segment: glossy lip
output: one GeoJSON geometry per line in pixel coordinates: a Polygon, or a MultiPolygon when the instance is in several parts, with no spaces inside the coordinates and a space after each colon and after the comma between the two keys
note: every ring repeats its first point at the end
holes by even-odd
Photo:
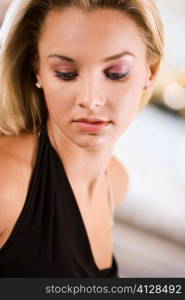
{"type": "Polygon", "coordinates": [[[110,121],[103,119],[95,119],[97,118],[91,119],[85,118],[81,118],[74,121],[75,122],[85,122],[89,123],[102,122],[106,123],[110,122],[110,121]]]}
{"type": "Polygon", "coordinates": [[[106,128],[108,128],[111,122],[110,121],[106,121],[98,119],[86,119],[82,118],[74,122],[78,128],[84,132],[91,133],[97,133],[105,129],[106,128]]]}

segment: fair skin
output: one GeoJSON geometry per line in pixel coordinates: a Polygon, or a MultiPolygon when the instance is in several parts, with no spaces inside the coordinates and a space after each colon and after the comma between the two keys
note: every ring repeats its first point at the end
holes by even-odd
{"type": "Polygon", "coordinates": [[[43,89],[50,114],[48,129],[52,142],[62,158],[68,174],[72,181],[82,188],[82,194],[93,200],[109,163],[113,149],[118,138],[127,128],[139,110],[143,89],[151,83],[151,71],[147,61],[146,47],[139,29],[131,19],[118,11],[106,10],[99,10],[93,13],[89,13],[71,8],[63,11],[54,11],[50,12],[42,29],[42,33],[39,42],[39,57],[37,79],[43,89]],[[78,129],[73,121],[82,117],[89,118],[102,118],[112,122],[109,127],[97,134],[85,133],[78,129]],[[125,74],[125,78],[118,81],[108,79],[103,72],[120,72],[125,74]],[[61,72],[67,72],[80,74],[77,78],[70,81],[66,81],[56,75],[61,72]],[[103,62],[105,58],[122,52],[126,53],[120,58],[103,62]],[[71,58],[75,62],[70,62],[58,57],[65,56],[71,58]],[[70,164],[74,166],[73,170],[69,168],[70,164]]]}
{"type": "MultiPolygon", "coordinates": [[[[95,262],[100,269],[110,267],[112,256],[112,247],[110,219],[107,197],[107,185],[112,184],[114,207],[122,200],[127,190],[128,179],[126,171],[117,159],[112,156],[113,149],[117,140],[128,127],[138,112],[143,91],[152,84],[155,68],[147,61],[147,49],[140,30],[132,19],[116,10],[102,9],[90,13],[72,8],[61,11],[53,10],[48,15],[43,26],[38,44],[39,56],[36,75],[44,93],[49,113],[49,117],[47,125],[50,141],[60,157],[63,163],[78,204],[86,229],[95,262]],[[80,118],[102,118],[109,121],[108,125],[95,132],[85,131],[73,121],[80,118]],[[71,81],[63,80],[64,76],[61,72],[75,73],[79,75],[71,81]],[[113,80],[112,73],[120,73],[124,77],[119,80],[113,80]],[[105,174],[106,170],[109,174],[109,184],[105,174]],[[111,57],[121,53],[120,57],[111,57]]],[[[35,136],[29,134],[25,137],[4,137],[0,139],[0,172],[5,176],[0,181],[1,196],[0,225],[0,248],[5,244],[23,207],[35,159],[37,145],[35,136]],[[21,181],[17,182],[17,171],[19,167],[21,181]]]]}

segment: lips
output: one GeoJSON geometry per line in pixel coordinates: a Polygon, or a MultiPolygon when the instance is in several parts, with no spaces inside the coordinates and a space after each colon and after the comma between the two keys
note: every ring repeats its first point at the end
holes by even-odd
{"type": "Polygon", "coordinates": [[[77,127],[81,130],[87,132],[100,132],[100,131],[105,129],[106,127],[107,129],[110,122],[104,119],[93,119],[81,118],[79,119],[74,121],[77,127]]]}
{"type": "Polygon", "coordinates": [[[94,124],[101,124],[105,123],[106,124],[110,122],[104,119],[93,119],[81,118],[76,120],[74,121],[77,122],[82,122],[94,124]]]}

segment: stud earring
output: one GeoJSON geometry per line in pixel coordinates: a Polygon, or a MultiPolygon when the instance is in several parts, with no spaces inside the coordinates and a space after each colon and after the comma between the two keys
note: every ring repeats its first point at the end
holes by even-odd
{"type": "Polygon", "coordinates": [[[41,87],[41,86],[38,82],[34,85],[36,85],[36,87],[40,89],[41,87]]]}

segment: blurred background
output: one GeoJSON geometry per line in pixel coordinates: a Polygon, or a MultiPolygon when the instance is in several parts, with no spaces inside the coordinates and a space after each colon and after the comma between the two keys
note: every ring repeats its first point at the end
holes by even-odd
{"type": "MultiPolygon", "coordinates": [[[[119,140],[113,153],[125,166],[129,174],[130,184],[128,192],[125,199],[115,212],[114,243],[115,256],[117,257],[121,277],[185,277],[185,157],[185,41],[185,35],[183,31],[185,27],[185,0],[155,0],[161,14],[164,23],[166,44],[165,49],[165,58],[162,64],[153,96],[150,102],[138,115],[128,130],[119,140]]],[[[0,0],[0,25],[3,19],[4,14],[11,0],[0,0]]]]}
{"type": "Polygon", "coordinates": [[[12,0],[0,0],[0,26],[2,24],[4,16],[8,7],[12,0]]]}
{"type": "Polygon", "coordinates": [[[119,264],[121,277],[185,277],[185,36],[184,32],[185,24],[185,0],[155,0],[161,14],[165,30],[165,56],[151,101],[140,113],[127,131],[118,141],[114,155],[126,166],[130,179],[130,186],[126,197],[115,213],[114,243],[115,251],[119,264]]]}

